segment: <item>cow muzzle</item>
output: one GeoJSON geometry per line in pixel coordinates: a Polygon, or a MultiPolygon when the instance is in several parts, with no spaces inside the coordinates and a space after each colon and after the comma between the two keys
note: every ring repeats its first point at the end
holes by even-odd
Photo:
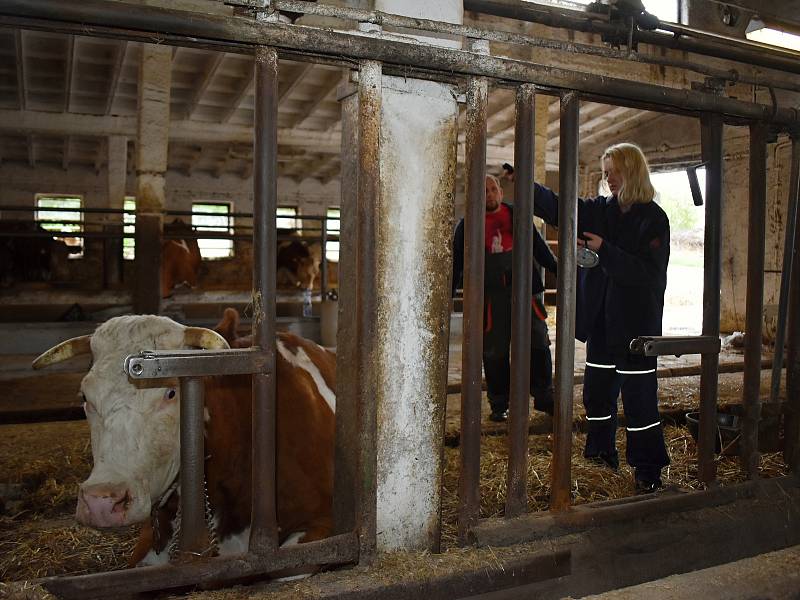
{"type": "Polygon", "coordinates": [[[97,484],[95,485],[82,485],[79,490],[76,518],[81,524],[98,528],[105,528],[125,526],[140,521],[135,514],[139,510],[133,510],[135,497],[130,488],[123,484],[97,484]]]}

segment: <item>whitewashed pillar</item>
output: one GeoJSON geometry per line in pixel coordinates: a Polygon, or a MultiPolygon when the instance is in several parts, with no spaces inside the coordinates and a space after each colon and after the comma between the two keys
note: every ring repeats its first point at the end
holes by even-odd
{"type": "MultiPolygon", "coordinates": [[[[458,109],[451,86],[428,81],[383,76],[380,163],[381,198],[377,218],[377,398],[377,550],[438,548],[441,498],[442,446],[446,394],[450,290],[458,109]]],[[[460,23],[464,20],[461,1],[376,0],[375,9],[390,13],[460,23]]],[[[460,47],[460,41],[425,38],[425,42],[460,47]]]]}
{"type": "Polygon", "coordinates": [[[158,313],[160,305],[160,240],[162,225],[162,212],[165,202],[165,179],[169,133],[171,69],[172,47],[146,44],[142,48],[142,56],[139,75],[139,96],[136,157],[137,171],[136,280],[134,294],[135,311],[141,313],[158,313]]]}

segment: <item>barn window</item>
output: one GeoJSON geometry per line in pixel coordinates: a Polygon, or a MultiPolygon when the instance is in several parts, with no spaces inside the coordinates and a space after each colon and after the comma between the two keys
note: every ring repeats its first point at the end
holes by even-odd
{"type": "MultiPolygon", "coordinates": [[[[123,213],[123,231],[127,234],[135,234],[135,225],[136,219],[135,215],[136,203],[136,199],[131,196],[126,196],[124,200],[123,209],[126,211],[132,211],[123,213]]],[[[135,260],[135,239],[127,237],[123,239],[123,258],[126,260],[135,260]]]]}
{"type": "MultiPolygon", "coordinates": [[[[661,20],[676,23],[678,22],[678,0],[643,0],[644,7],[647,12],[657,17],[661,20]]],[[[575,10],[580,10],[595,0],[524,0],[530,2],[575,10]]]]}
{"type": "Polygon", "coordinates": [[[800,36],[786,32],[766,27],[763,22],[753,19],[748,27],[746,37],[750,40],[785,48],[800,51],[800,36]]]}
{"type": "Polygon", "coordinates": [[[298,212],[296,207],[286,206],[278,206],[276,209],[276,223],[277,229],[296,230],[299,228],[299,223],[297,217],[298,212]]]}
{"type": "Polygon", "coordinates": [[[82,237],[70,237],[69,233],[79,233],[83,231],[82,197],[71,195],[47,194],[37,194],[35,199],[37,210],[34,218],[43,229],[63,233],[53,238],[67,244],[70,248],[69,258],[82,258],[84,245],[82,237]]]}
{"type": "Polygon", "coordinates": [[[340,208],[336,207],[327,208],[326,215],[326,226],[328,235],[336,236],[337,240],[328,240],[326,243],[325,256],[328,261],[334,262],[338,262],[339,258],[340,244],[338,240],[340,232],[340,208]]]}
{"type": "MultiPolygon", "coordinates": [[[[233,219],[231,215],[231,206],[227,203],[192,203],[192,226],[197,231],[207,231],[222,234],[233,234],[233,219]]],[[[229,258],[234,255],[232,239],[207,238],[199,238],[197,243],[203,259],[216,259],[229,258]]]]}

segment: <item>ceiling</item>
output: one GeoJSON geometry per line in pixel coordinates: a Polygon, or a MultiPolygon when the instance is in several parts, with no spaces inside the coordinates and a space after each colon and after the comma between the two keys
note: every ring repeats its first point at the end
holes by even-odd
{"type": "MultiPolygon", "coordinates": [[[[141,43],[30,30],[4,28],[0,30],[0,162],[56,165],[64,169],[81,166],[101,171],[107,162],[106,125],[113,128],[122,123],[129,129],[128,169],[132,171],[141,43]],[[25,110],[26,125],[13,116],[25,110]],[[94,116],[88,122],[82,115],[94,116]]],[[[247,179],[251,174],[253,106],[253,57],[175,46],[172,57],[171,122],[168,168],[188,174],[199,171],[218,176],[231,173],[247,179]]],[[[336,94],[347,73],[338,67],[283,60],[279,70],[279,174],[299,181],[310,177],[324,183],[339,176],[340,105],[336,94]]],[[[628,108],[586,103],[581,112],[581,143],[583,147],[640,126],[655,114],[628,108]]],[[[514,98],[512,90],[500,89],[490,92],[487,145],[490,164],[513,160],[514,98]]],[[[557,161],[559,106],[553,101],[549,111],[547,154],[550,165],[557,161]]]]}

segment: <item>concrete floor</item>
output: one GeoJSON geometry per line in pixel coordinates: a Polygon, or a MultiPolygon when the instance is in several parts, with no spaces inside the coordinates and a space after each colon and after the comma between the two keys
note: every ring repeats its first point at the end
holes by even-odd
{"type": "Polygon", "coordinates": [[[781,550],[767,553],[729,563],[684,574],[676,575],[634,586],[586,597],[585,600],[680,600],[692,598],[707,600],[787,600],[800,598],[800,546],[794,546],[781,550]]]}

